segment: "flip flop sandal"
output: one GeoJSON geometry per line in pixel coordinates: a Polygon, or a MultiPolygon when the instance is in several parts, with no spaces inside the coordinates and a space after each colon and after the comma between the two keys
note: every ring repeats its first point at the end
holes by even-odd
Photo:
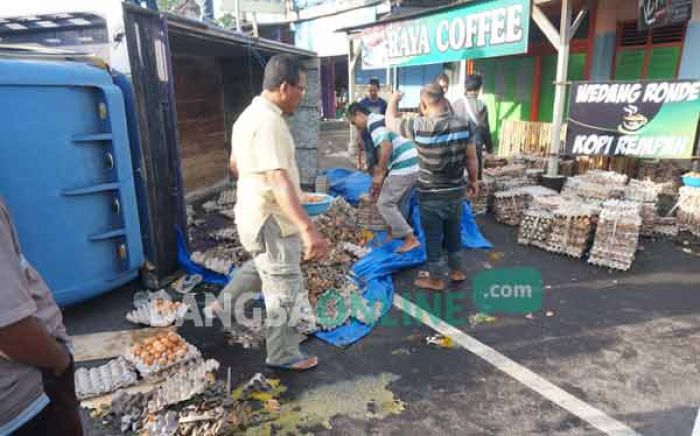
{"type": "Polygon", "coordinates": [[[314,368],[318,365],[318,361],[316,357],[316,363],[311,366],[305,366],[304,364],[308,362],[316,356],[309,356],[304,354],[303,357],[290,363],[278,365],[272,364],[265,365],[273,369],[289,371],[297,371],[299,372],[309,370],[314,368]]]}
{"type": "Polygon", "coordinates": [[[414,282],[414,286],[423,289],[427,289],[437,291],[445,291],[445,286],[443,281],[441,286],[432,281],[431,276],[428,272],[422,271],[418,273],[418,277],[414,282]],[[430,280],[430,282],[426,282],[426,280],[430,280]]]}

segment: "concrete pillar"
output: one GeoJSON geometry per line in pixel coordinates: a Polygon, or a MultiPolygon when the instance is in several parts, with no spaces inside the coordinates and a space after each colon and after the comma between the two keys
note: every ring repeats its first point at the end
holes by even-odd
{"type": "Polygon", "coordinates": [[[591,80],[603,81],[612,79],[613,63],[615,51],[618,12],[616,6],[617,2],[608,0],[598,0],[596,11],[595,24],[595,34],[593,44],[593,52],[588,55],[592,56],[591,67],[591,80]]]}
{"type": "Polygon", "coordinates": [[[687,28],[683,53],[682,54],[680,68],[678,76],[679,79],[693,79],[697,80],[700,76],[700,59],[697,51],[700,46],[700,0],[693,1],[693,15],[691,21],[688,23],[687,28]]]}

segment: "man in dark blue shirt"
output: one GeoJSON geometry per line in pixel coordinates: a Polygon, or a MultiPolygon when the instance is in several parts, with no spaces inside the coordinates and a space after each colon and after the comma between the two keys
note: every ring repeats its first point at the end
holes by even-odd
{"type": "MultiPolygon", "coordinates": [[[[387,102],[379,96],[380,83],[378,79],[374,78],[369,81],[368,95],[358,102],[371,113],[381,115],[385,115],[387,107],[387,102]]],[[[371,174],[378,161],[378,155],[376,147],[374,147],[371,137],[366,129],[360,132],[362,144],[358,151],[358,163],[362,161],[362,155],[364,155],[367,166],[367,170],[371,174]]]]}

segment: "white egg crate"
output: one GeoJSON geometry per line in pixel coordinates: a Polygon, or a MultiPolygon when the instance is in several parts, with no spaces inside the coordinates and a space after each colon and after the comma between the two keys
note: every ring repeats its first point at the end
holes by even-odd
{"type": "Polygon", "coordinates": [[[98,396],[113,392],[120,388],[132,385],[137,382],[137,374],[133,366],[123,356],[110,361],[106,364],[98,367],[90,368],[80,368],[75,371],[75,386],[77,398],[81,400],[98,396]]]}
{"type": "Polygon", "coordinates": [[[126,319],[131,322],[137,324],[142,324],[154,327],[163,327],[173,325],[177,319],[182,317],[187,313],[188,305],[178,302],[173,302],[164,298],[156,298],[150,300],[146,303],[141,305],[126,315],[126,319]]]}

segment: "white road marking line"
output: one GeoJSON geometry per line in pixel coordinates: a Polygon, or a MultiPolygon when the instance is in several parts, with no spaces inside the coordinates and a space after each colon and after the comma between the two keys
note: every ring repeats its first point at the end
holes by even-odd
{"type": "Polygon", "coordinates": [[[697,413],[693,429],[691,435],[692,436],[700,436],[700,409],[698,409],[698,413],[697,413]]]}
{"type": "Polygon", "coordinates": [[[435,316],[397,294],[394,294],[394,306],[440,333],[450,337],[461,346],[546,398],[606,434],[617,436],[640,436],[637,432],[620,422],[582,401],[523,366],[435,316]]]}

